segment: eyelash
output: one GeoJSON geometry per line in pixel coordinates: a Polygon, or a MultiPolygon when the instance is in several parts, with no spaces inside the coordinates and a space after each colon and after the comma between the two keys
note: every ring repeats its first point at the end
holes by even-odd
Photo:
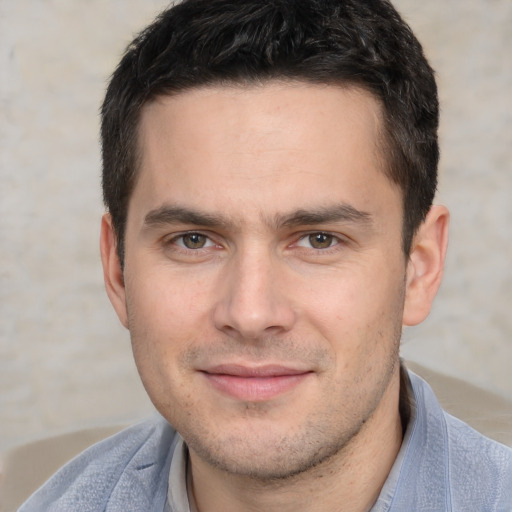
{"type": "MultiPolygon", "coordinates": [[[[320,231],[314,231],[302,235],[297,239],[298,240],[289,246],[293,247],[294,246],[308,251],[312,251],[320,253],[328,253],[339,248],[338,246],[343,245],[345,241],[338,236],[328,232],[320,231]],[[313,236],[319,236],[328,237],[330,245],[322,248],[309,246],[310,247],[306,247],[300,243],[309,239],[310,241],[313,236]]],[[[197,231],[189,231],[173,236],[172,238],[165,240],[165,246],[173,246],[179,250],[189,253],[199,253],[214,247],[220,247],[220,244],[216,244],[214,240],[207,234],[197,231]],[[187,236],[191,237],[194,236],[204,237],[206,246],[192,248],[185,245],[184,240],[187,236]]]]}
{"type": "Polygon", "coordinates": [[[192,253],[199,253],[203,250],[218,246],[212,239],[208,234],[203,233],[199,231],[188,231],[171,237],[163,241],[165,246],[171,246],[189,254],[192,253]],[[185,237],[189,236],[190,237],[194,235],[205,238],[207,245],[202,247],[192,248],[186,246],[184,242],[185,237]]]}
{"type": "Polygon", "coordinates": [[[306,234],[299,238],[295,245],[299,247],[305,247],[299,244],[301,242],[309,239],[310,243],[310,247],[306,247],[306,249],[310,249],[321,252],[326,252],[333,249],[337,248],[343,241],[340,237],[328,232],[320,231],[314,231],[306,234]],[[329,245],[326,247],[311,247],[311,237],[326,237],[329,241],[329,245]]]}

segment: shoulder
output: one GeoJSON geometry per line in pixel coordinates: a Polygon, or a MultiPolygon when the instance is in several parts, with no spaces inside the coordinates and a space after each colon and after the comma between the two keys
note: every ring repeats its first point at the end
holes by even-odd
{"type": "Polygon", "coordinates": [[[484,436],[462,421],[444,412],[446,431],[448,463],[447,469],[448,473],[447,477],[452,484],[452,498],[454,503],[466,503],[470,495],[475,510],[497,511],[502,510],[512,510],[512,449],[484,436]]]}
{"type": "Polygon", "coordinates": [[[427,381],[435,394],[442,408],[450,414],[470,425],[476,430],[488,437],[508,446],[512,446],[512,401],[459,378],[440,373],[429,368],[408,361],[406,364],[407,368],[427,381]]]}
{"type": "MultiPolygon", "coordinates": [[[[442,409],[429,385],[417,376],[409,372],[415,400],[415,413],[413,441],[415,465],[423,467],[422,487],[427,487],[435,480],[442,501],[451,505],[451,510],[472,511],[499,511],[512,510],[512,449],[494,440],[489,439],[464,422],[442,409]]],[[[480,412],[485,415],[485,409],[480,412]]]]}
{"type": "Polygon", "coordinates": [[[176,433],[164,419],[159,416],[128,428],[93,446],[76,457],[63,467],[20,508],[19,512],[37,512],[41,511],[56,512],[73,511],[93,512],[107,510],[117,511],[144,510],[152,499],[165,499],[168,469],[172,452],[171,448],[177,439],[176,433]]]}

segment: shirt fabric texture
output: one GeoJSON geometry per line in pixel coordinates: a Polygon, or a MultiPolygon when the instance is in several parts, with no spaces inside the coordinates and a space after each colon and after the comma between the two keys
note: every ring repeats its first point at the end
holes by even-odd
{"type": "MultiPolygon", "coordinates": [[[[414,407],[399,453],[377,501],[370,512],[512,512],[512,449],[486,438],[464,423],[443,411],[428,384],[413,373],[409,371],[414,407]]],[[[129,428],[91,447],[62,468],[20,508],[18,512],[190,512],[186,486],[186,449],[180,436],[161,416],[152,419],[129,428]]]]}

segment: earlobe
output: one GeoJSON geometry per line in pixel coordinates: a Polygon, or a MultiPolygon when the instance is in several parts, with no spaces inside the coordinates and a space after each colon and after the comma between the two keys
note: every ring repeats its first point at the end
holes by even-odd
{"type": "Polygon", "coordinates": [[[432,303],[441,283],[444,267],[448,239],[449,211],[443,206],[432,206],[425,220],[418,229],[413,241],[407,267],[407,273],[406,292],[403,319],[403,324],[409,326],[416,325],[422,322],[429,314],[432,303]]]}
{"type": "Polygon", "coordinates": [[[100,246],[101,257],[103,268],[105,287],[109,298],[122,324],[128,329],[125,288],[122,268],[119,260],[117,248],[117,242],[110,214],[104,214],[101,225],[100,246]]]}

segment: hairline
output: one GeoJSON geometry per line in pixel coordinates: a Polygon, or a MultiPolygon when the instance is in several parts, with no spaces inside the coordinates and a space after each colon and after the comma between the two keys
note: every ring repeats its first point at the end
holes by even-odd
{"type": "MultiPolygon", "coordinates": [[[[410,240],[406,239],[407,233],[406,218],[405,213],[406,189],[393,177],[393,149],[394,143],[390,130],[390,124],[387,118],[387,110],[384,101],[370,86],[359,80],[347,78],[340,80],[317,80],[306,77],[296,76],[277,75],[275,76],[233,79],[220,77],[212,80],[178,87],[166,86],[156,87],[142,98],[133,118],[134,124],[131,153],[128,160],[132,162],[133,167],[130,178],[129,191],[126,201],[125,215],[121,223],[121,229],[122,233],[118,233],[114,227],[119,257],[122,267],[124,267],[126,226],[129,212],[130,202],[142,171],[143,148],[140,142],[140,135],[141,119],[143,112],[148,105],[164,97],[174,97],[192,91],[204,90],[218,88],[230,88],[243,90],[252,87],[263,87],[270,84],[323,86],[363,92],[371,96],[379,107],[377,112],[379,121],[377,131],[378,135],[375,144],[375,155],[380,165],[380,169],[392,185],[399,188],[402,199],[401,203],[402,213],[402,249],[407,260],[410,252],[410,240]]],[[[410,239],[418,228],[416,226],[410,239]]]]}

